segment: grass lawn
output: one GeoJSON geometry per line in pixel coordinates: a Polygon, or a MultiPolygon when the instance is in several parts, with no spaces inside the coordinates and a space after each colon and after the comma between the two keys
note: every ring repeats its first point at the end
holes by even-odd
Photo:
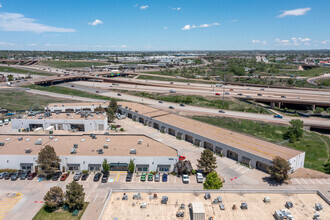
{"type": "Polygon", "coordinates": [[[27,88],[33,89],[50,92],[68,95],[83,97],[88,98],[106,100],[112,100],[112,98],[100,95],[98,95],[82,91],[74,89],[57,86],[51,86],[45,87],[37,85],[29,85],[23,87],[29,87],[27,88]]]}
{"type": "Polygon", "coordinates": [[[41,61],[37,64],[48,66],[55,68],[74,68],[87,67],[91,67],[92,65],[97,66],[108,65],[111,63],[101,62],[90,62],[84,61],[86,62],[72,61],[41,61]]]}
{"type": "MultiPolygon", "coordinates": [[[[287,128],[286,126],[275,125],[249,120],[220,117],[194,116],[192,118],[206,123],[225,128],[237,132],[246,134],[260,138],[274,143],[278,143],[283,141],[282,135],[286,132],[287,128]]],[[[330,138],[320,134],[313,132],[307,132],[305,131],[302,139],[295,143],[291,143],[287,142],[282,145],[306,152],[305,159],[305,167],[324,172],[323,168],[323,164],[330,156],[327,151],[327,147],[330,147],[330,138]]]]}
{"type": "Polygon", "coordinates": [[[77,220],[81,219],[88,205],[88,201],[87,203],[86,201],[82,210],[81,209],[78,216],[72,216],[72,212],[65,211],[61,209],[53,212],[47,212],[45,209],[45,204],[34,217],[33,220],[73,220],[77,220]]]}
{"type": "Polygon", "coordinates": [[[171,94],[169,95],[165,95],[158,93],[137,92],[127,91],[123,92],[126,93],[137,96],[143,97],[170,102],[179,103],[183,103],[196,106],[205,107],[224,109],[226,110],[241,111],[247,112],[256,113],[270,114],[265,108],[258,106],[253,105],[236,99],[230,100],[224,100],[224,106],[221,97],[207,97],[192,95],[175,95],[171,94]]]}
{"type": "Polygon", "coordinates": [[[323,79],[318,82],[319,83],[324,86],[330,87],[330,78],[325,78],[327,79],[323,79]]]}
{"type": "Polygon", "coordinates": [[[140,75],[140,76],[136,78],[139,79],[152,80],[165,81],[182,82],[196,83],[211,84],[215,84],[215,82],[209,82],[201,80],[191,80],[187,79],[173,78],[169,78],[158,76],[142,75],[140,75]]]}
{"type": "Polygon", "coordinates": [[[0,66],[0,72],[16,73],[19,74],[30,74],[28,73],[35,75],[42,75],[46,76],[53,75],[53,74],[45,72],[34,70],[30,70],[17,68],[4,66],[0,66]]]}
{"type": "Polygon", "coordinates": [[[56,98],[54,98],[46,96],[42,96],[40,95],[36,96],[32,94],[26,92],[8,89],[3,89],[0,93],[0,106],[1,108],[5,108],[12,111],[24,110],[28,110],[32,107],[33,110],[36,109],[40,110],[50,103],[57,102],[73,102],[75,101],[56,98]]]}
{"type": "Polygon", "coordinates": [[[329,73],[330,71],[330,67],[320,67],[316,68],[313,68],[308,70],[302,71],[295,71],[289,72],[290,75],[301,76],[312,77],[324,74],[325,73],[329,73]]]}

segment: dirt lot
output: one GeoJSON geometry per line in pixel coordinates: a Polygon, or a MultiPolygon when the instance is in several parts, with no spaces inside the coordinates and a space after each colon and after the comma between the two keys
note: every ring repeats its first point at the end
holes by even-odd
{"type": "Polygon", "coordinates": [[[113,193],[102,217],[103,220],[111,220],[116,217],[121,220],[126,219],[132,220],[133,219],[190,219],[188,204],[191,202],[202,202],[204,205],[206,219],[213,216],[213,219],[241,219],[239,220],[248,219],[274,219],[273,213],[277,209],[285,209],[284,205],[286,201],[291,201],[294,207],[289,210],[296,219],[311,219],[316,212],[314,208],[315,203],[321,203],[324,209],[319,212],[321,219],[330,219],[330,208],[317,194],[244,194],[222,193],[221,194],[211,193],[211,200],[205,200],[203,193],[199,194],[195,193],[157,193],[157,199],[150,199],[151,193],[141,193],[142,200],[133,200],[133,193],[128,193],[128,200],[121,200],[123,193],[113,193]],[[221,211],[218,204],[212,205],[213,199],[220,195],[222,198],[226,209],[221,211]],[[176,215],[182,202],[186,205],[184,218],[177,218],[176,215]],[[164,195],[169,197],[167,205],[159,203],[164,195]],[[247,210],[240,210],[240,203],[245,202],[249,205],[247,210]],[[262,199],[267,196],[271,198],[271,202],[266,204],[262,199]],[[139,208],[142,202],[148,203],[146,208],[139,208]],[[236,211],[231,209],[234,203],[237,207],[236,211]]]}

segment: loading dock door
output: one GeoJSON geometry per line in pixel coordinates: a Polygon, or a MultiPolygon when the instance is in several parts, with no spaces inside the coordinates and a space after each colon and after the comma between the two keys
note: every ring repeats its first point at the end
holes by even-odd
{"type": "Polygon", "coordinates": [[[171,128],[168,128],[168,134],[173,135],[171,136],[175,136],[175,130],[171,128]]]}
{"type": "Polygon", "coordinates": [[[193,137],[189,135],[185,135],[185,140],[188,142],[193,143],[193,137]]]}
{"type": "Polygon", "coordinates": [[[126,163],[110,163],[110,171],[127,171],[128,169],[128,164],[126,163]]]}

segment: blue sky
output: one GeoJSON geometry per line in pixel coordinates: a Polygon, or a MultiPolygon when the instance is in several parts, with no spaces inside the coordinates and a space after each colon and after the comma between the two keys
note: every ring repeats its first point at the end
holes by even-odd
{"type": "Polygon", "coordinates": [[[330,30],[329,26],[330,16],[330,0],[324,0],[218,0],[146,0],[142,1],[126,0],[16,0],[0,0],[0,49],[49,50],[119,51],[136,50],[232,50],[269,49],[330,49],[330,30]]]}

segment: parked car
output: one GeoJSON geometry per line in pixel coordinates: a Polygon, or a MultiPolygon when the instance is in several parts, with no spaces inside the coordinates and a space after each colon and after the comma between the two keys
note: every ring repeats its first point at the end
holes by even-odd
{"type": "Polygon", "coordinates": [[[102,183],[107,183],[108,182],[109,174],[108,173],[104,173],[101,180],[102,183]]]}
{"type": "Polygon", "coordinates": [[[181,155],[179,157],[179,161],[187,159],[186,158],[186,157],[181,155]]]}
{"type": "Polygon", "coordinates": [[[219,110],[219,113],[225,113],[225,111],[221,110],[219,110]]]}
{"type": "Polygon", "coordinates": [[[4,177],[8,172],[1,172],[0,175],[0,179],[3,179],[4,177]]]}
{"type": "Polygon", "coordinates": [[[20,177],[21,180],[25,180],[27,177],[29,173],[30,175],[31,171],[29,170],[25,170],[27,171],[24,171],[20,177]]]}
{"type": "Polygon", "coordinates": [[[163,101],[158,101],[159,103],[163,103],[163,101]]]}
{"type": "Polygon", "coordinates": [[[4,176],[5,181],[6,180],[9,180],[14,173],[15,172],[7,172],[4,176]]]}
{"type": "Polygon", "coordinates": [[[98,182],[100,179],[102,175],[101,173],[96,173],[93,180],[95,181],[93,182],[98,182]]]}
{"type": "Polygon", "coordinates": [[[155,175],[155,182],[159,182],[160,180],[160,175],[161,174],[157,173],[155,175]]]}
{"type": "Polygon", "coordinates": [[[185,107],[185,105],[184,104],[180,104],[181,107],[185,107]]]}
{"type": "Polygon", "coordinates": [[[165,172],[162,176],[162,182],[167,182],[168,178],[168,174],[165,174],[165,172]]]}
{"type": "Polygon", "coordinates": [[[37,176],[37,172],[33,172],[29,174],[28,173],[27,180],[30,180],[35,179],[33,178],[37,176]]]}
{"type": "Polygon", "coordinates": [[[241,203],[241,207],[240,205],[241,209],[248,209],[248,207],[247,203],[241,203]]]}
{"type": "Polygon", "coordinates": [[[144,173],[142,173],[140,180],[142,181],[146,181],[146,174],[144,173]]]}
{"type": "Polygon", "coordinates": [[[173,106],[169,106],[169,109],[174,109],[174,107],[173,106]]]}
{"type": "Polygon", "coordinates": [[[197,173],[196,176],[197,183],[203,183],[203,181],[204,179],[202,174],[201,173],[197,173]]]}
{"type": "Polygon", "coordinates": [[[274,118],[283,118],[283,116],[279,115],[274,115],[274,118]]]}
{"type": "Polygon", "coordinates": [[[82,172],[79,172],[75,173],[75,174],[73,178],[74,181],[79,181],[82,175],[82,172]]]}
{"type": "Polygon", "coordinates": [[[52,179],[53,181],[57,181],[62,175],[62,172],[58,171],[60,172],[56,172],[53,176],[52,179]]]}
{"type": "Polygon", "coordinates": [[[65,173],[61,176],[60,181],[64,181],[68,178],[69,174],[70,173],[65,173]]]}
{"type": "Polygon", "coordinates": [[[133,174],[129,172],[128,171],[126,178],[126,182],[131,182],[132,180],[133,174]]]}
{"type": "Polygon", "coordinates": [[[89,175],[89,173],[84,173],[81,178],[82,181],[88,180],[87,179],[89,175]]]}
{"type": "Polygon", "coordinates": [[[120,92],[119,94],[118,92],[117,96],[121,96],[120,92]]]}
{"type": "Polygon", "coordinates": [[[153,175],[154,174],[150,173],[148,175],[148,181],[153,181],[153,175]]]}
{"type": "Polygon", "coordinates": [[[183,174],[182,177],[182,179],[183,183],[188,184],[189,182],[189,176],[187,174],[183,174]]]}
{"type": "Polygon", "coordinates": [[[15,172],[11,177],[12,182],[13,181],[17,181],[15,180],[19,179],[22,174],[22,171],[18,170],[20,171],[15,172]]]}
{"type": "Polygon", "coordinates": [[[220,96],[220,93],[215,93],[216,96],[220,96]]]}

